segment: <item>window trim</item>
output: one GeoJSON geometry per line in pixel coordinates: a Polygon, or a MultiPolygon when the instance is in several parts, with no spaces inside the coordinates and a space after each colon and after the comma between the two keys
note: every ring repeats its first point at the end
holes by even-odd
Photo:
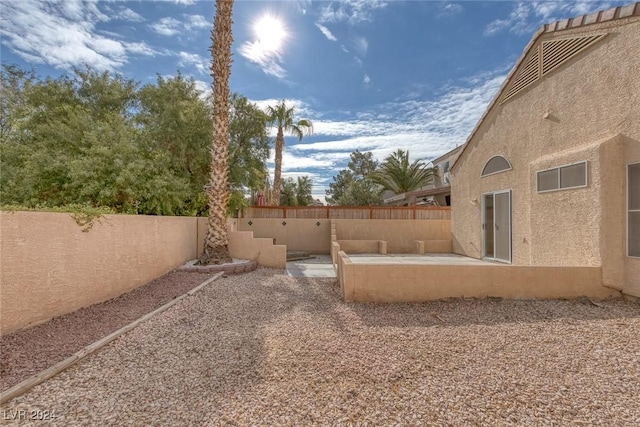
{"type": "Polygon", "coordinates": [[[588,173],[589,171],[588,160],[582,161],[566,164],[546,169],[536,171],[536,181],[535,179],[537,193],[547,193],[551,192],[562,191],[571,189],[584,188],[588,187],[588,173]],[[585,184],[583,185],[567,187],[561,187],[561,169],[567,167],[574,166],[581,164],[585,164],[585,184]],[[539,190],[539,173],[551,171],[558,169],[558,188],[547,190],[539,190]]]}
{"type": "Polygon", "coordinates": [[[626,234],[625,238],[626,248],[625,255],[629,258],[640,259],[640,256],[630,255],[629,250],[630,252],[629,239],[630,234],[629,225],[629,217],[630,212],[640,212],[640,209],[635,209],[631,210],[629,204],[630,187],[629,186],[630,182],[629,178],[629,174],[630,166],[635,165],[640,165],[640,162],[635,162],[633,163],[628,163],[626,166],[626,189],[625,193],[626,203],[625,217],[626,229],[626,234]]]}
{"type": "Polygon", "coordinates": [[[485,163],[481,171],[480,177],[482,178],[485,177],[505,172],[513,169],[510,161],[503,155],[499,154],[493,156],[488,160],[485,163]],[[484,174],[483,173],[487,166],[490,161],[497,157],[501,157],[502,158],[506,161],[509,166],[508,168],[500,170],[495,172],[484,174]]]}

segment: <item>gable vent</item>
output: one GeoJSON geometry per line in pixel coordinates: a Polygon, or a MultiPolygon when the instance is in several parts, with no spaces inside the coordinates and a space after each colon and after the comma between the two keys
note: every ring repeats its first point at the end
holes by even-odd
{"type": "Polygon", "coordinates": [[[543,76],[585,49],[603,38],[604,34],[592,36],[548,41],[542,43],[542,49],[543,55],[542,68],[542,72],[543,76]]]}
{"type": "Polygon", "coordinates": [[[504,102],[521,91],[523,89],[537,81],[539,77],[539,57],[538,50],[536,49],[517,76],[513,83],[503,98],[502,102],[504,102]]]}
{"type": "Polygon", "coordinates": [[[552,40],[543,42],[541,47],[536,48],[517,75],[501,100],[501,104],[504,103],[544,76],[564,63],[574,56],[605,37],[605,34],[596,34],[598,35],[552,40]]]}

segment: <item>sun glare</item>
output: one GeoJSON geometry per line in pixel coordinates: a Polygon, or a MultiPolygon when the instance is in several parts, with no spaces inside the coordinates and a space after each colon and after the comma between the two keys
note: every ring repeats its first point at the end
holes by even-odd
{"type": "Polygon", "coordinates": [[[254,26],[254,30],[258,39],[258,41],[262,46],[264,51],[279,51],[286,36],[286,32],[282,21],[270,15],[264,15],[258,20],[254,26]]]}

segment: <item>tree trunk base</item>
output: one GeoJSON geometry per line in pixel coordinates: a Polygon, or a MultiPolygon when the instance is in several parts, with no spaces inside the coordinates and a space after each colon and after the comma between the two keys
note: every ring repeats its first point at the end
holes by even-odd
{"type": "Polygon", "coordinates": [[[224,246],[220,247],[216,247],[209,250],[205,250],[199,259],[196,265],[200,265],[221,264],[232,263],[233,261],[229,255],[228,246],[224,246]]]}

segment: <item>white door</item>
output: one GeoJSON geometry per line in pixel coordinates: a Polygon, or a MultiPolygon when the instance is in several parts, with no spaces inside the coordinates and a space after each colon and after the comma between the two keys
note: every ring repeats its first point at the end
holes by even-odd
{"type": "Polygon", "coordinates": [[[483,258],[498,260],[507,262],[511,262],[511,190],[489,193],[482,195],[482,254],[483,258]]]}

